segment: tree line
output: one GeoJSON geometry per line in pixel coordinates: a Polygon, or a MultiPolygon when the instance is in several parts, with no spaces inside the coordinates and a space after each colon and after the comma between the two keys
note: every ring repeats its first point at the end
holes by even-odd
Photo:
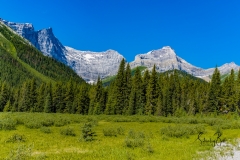
{"type": "Polygon", "coordinates": [[[96,83],[92,85],[77,82],[71,78],[68,82],[44,83],[37,83],[34,78],[27,80],[21,85],[17,87],[10,86],[5,80],[0,83],[0,111],[25,112],[67,113],[90,115],[97,115],[101,114],[112,115],[155,115],[164,116],[185,114],[192,115],[199,113],[210,113],[239,112],[240,106],[240,71],[236,79],[233,69],[230,75],[222,82],[219,70],[216,68],[212,76],[212,80],[208,83],[199,79],[184,75],[182,72],[175,70],[174,71],[160,74],[156,72],[156,67],[154,66],[151,71],[145,70],[143,74],[138,68],[132,76],[130,65],[122,60],[116,77],[109,86],[104,87],[99,77],[96,83]]]}

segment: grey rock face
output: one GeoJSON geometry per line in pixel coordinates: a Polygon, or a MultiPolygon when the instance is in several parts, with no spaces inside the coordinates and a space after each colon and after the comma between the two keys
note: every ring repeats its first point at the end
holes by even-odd
{"type": "Polygon", "coordinates": [[[45,55],[53,58],[69,66],[80,76],[85,80],[89,82],[93,82],[97,80],[98,76],[102,78],[116,74],[119,66],[120,62],[124,57],[117,52],[113,50],[108,50],[104,52],[81,51],[68,47],[63,46],[59,40],[55,37],[51,28],[35,31],[33,25],[28,23],[18,23],[10,22],[0,19],[4,23],[11,28],[20,35],[29,41],[39,50],[45,55]]]}
{"type": "MultiPolygon", "coordinates": [[[[51,28],[35,31],[33,25],[29,23],[19,23],[9,22],[4,20],[0,18],[0,21],[4,23],[30,42],[45,55],[52,57],[57,60],[69,66],[80,76],[87,81],[90,82],[96,81],[97,77],[106,78],[104,77],[115,75],[117,72],[120,62],[124,57],[116,51],[112,50],[108,50],[103,52],[80,51],[70,47],[66,47],[62,45],[60,41],[55,37],[51,28]]],[[[145,54],[140,54],[135,56],[135,60],[129,64],[133,68],[139,66],[146,66],[150,70],[155,64],[158,72],[162,72],[175,69],[181,70],[200,78],[209,78],[209,76],[213,74],[215,68],[206,69],[206,70],[192,65],[177,55],[171,47],[167,46],[160,49],[151,51],[145,54]]],[[[218,68],[222,74],[229,73],[233,69],[236,71],[240,69],[234,62],[226,64],[218,68]]]]}
{"type": "Polygon", "coordinates": [[[33,25],[29,23],[20,23],[10,22],[0,19],[0,21],[4,22],[4,23],[20,35],[26,39],[46,56],[52,57],[57,60],[65,64],[67,63],[67,61],[65,55],[66,49],[54,35],[51,28],[35,31],[33,25]]]}
{"type": "Polygon", "coordinates": [[[67,49],[66,56],[68,61],[68,65],[72,67],[76,72],[77,74],[82,76],[86,81],[91,82],[95,81],[98,77],[99,76],[101,77],[99,78],[104,78],[108,76],[114,75],[117,73],[120,62],[124,57],[116,51],[112,50],[108,50],[104,52],[100,52],[82,51],[76,50],[72,48],[68,47],[65,48],[67,49]]]}
{"type": "MultiPolygon", "coordinates": [[[[135,56],[135,60],[129,64],[133,68],[139,66],[147,66],[150,71],[154,64],[156,65],[156,70],[159,72],[164,72],[170,70],[176,69],[184,71],[192,75],[197,77],[202,78],[208,77],[213,74],[215,68],[212,68],[204,70],[204,69],[194,66],[187,62],[183,59],[177,56],[173,49],[170,48],[172,47],[167,46],[160,49],[151,51],[145,54],[140,54],[135,56]]],[[[234,62],[227,64],[217,68],[220,70],[221,74],[225,74],[230,72],[232,70],[230,69],[239,70],[240,67],[235,64],[234,62]]]]}

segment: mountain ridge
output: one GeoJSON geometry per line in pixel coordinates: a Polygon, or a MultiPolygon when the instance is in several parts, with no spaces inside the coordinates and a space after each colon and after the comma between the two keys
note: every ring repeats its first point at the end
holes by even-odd
{"type": "Polygon", "coordinates": [[[19,85],[27,79],[35,78],[39,82],[46,82],[67,81],[71,78],[77,82],[83,82],[83,80],[73,71],[67,66],[59,62],[54,59],[45,56],[33,46],[30,42],[23,38],[17,33],[0,21],[0,79],[2,82],[6,81],[9,85],[14,86],[19,84],[19,85]]]}
{"type": "MultiPolygon", "coordinates": [[[[114,50],[109,50],[101,52],[85,51],[77,50],[73,48],[66,46],[62,45],[60,41],[54,36],[52,28],[44,29],[35,32],[33,25],[29,23],[21,23],[9,22],[4,20],[0,18],[0,20],[14,30],[20,35],[25,38],[33,44],[37,49],[41,51],[44,55],[52,57],[57,60],[72,68],[75,72],[85,80],[89,82],[94,82],[98,77],[103,78],[114,75],[116,74],[119,66],[120,61],[124,58],[121,54],[114,50]]],[[[176,69],[184,71],[192,75],[200,78],[207,79],[213,74],[214,68],[204,69],[193,65],[177,55],[173,49],[169,46],[165,46],[161,48],[156,50],[152,50],[146,53],[136,55],[134,61],[130,62],[130,66],[134,68],[138,66],[146,66],[150,71],[154,64],[155,64],[158,72],[164,72],[170,70],[176,69]]],[[[227,63],[219,67],[220,73],[223,74],[229,73],[231,69],[238,70],[240,69],[240,67],[233,62],[227,63]]]]}

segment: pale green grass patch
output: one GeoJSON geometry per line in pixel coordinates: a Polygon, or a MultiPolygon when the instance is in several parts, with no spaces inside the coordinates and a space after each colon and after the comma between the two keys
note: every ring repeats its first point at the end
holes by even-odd
{"type": "MultiPolygon", "coordinates": [[[[198,133],[193,130],[204,127],[205,131],[201,138],[209,139],[217,138],[214,134],[219,126],[218,121],[222,124],[227,122],[232,123],[236,119],[232,118],[221,117],[214,119],[192,117],[178,118],[174,117],[170,118],[141,116],[88,116],[65,114],[28,113],[0,113],[0,121],[9,118],[17,123],[15,130],[0,130],[0,154],[2,159],[16,156],[17,152],[23,152],[28,159],[81,159],[90,160],[94,159],[99,160],[140,159],[147,160],[151,159],[156,160],[162,159],[167,160],[183,160],[205,158],[210,156],[213,149],[212,143],[202,143],[197,140],[198,133]],[[96,135],[93,141],[84,141],[81,139],[82,135],[82,128],[85,123],[93,123],[92,130],[96,135]],[[161,130],[170,126],[176,129],[191,130],[190,134],[178,137],[162,134],[161,130]],[[25,140],[14,143],[6,142],[12,135],[22,135],[25,140]],[[126,145],[126,139],[134,141],[138,144],[131,148],[126,145]],[[26,125],[30,121],[41,125],[41,127],[31,128],[26,125]],[[75,137],[60,133],[66,128],[68,133],[73,131],[75,137]],[[104,131],[114,132],[113,136],[108,136],[104,135],[104,131]],[[54,125],[61,122],[61,125],[54,125]]],[[[240,133],[239,129],[222,129],[223,134],[221,138],[230,142],[237,138],[240,138],[240,133]]]]}

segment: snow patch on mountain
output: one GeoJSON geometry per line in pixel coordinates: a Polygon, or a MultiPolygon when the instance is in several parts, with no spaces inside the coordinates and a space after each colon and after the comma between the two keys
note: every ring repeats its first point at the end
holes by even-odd
{"type": "MultiPolygon", "coordinates": [[[[84,79],[89,82],[95,82],[99,75],[101,79],[105,77],[115,75],[117,72],[120,62],[124,57],[116,51],[112,50],[102,51],[104,52],[80,51],[75,49],[67,46],[63,46],[59,40],[55,37],[51,28],[35,31],[33,25],[30,23],[21,23],[9,22],[4,20],[0,18],[0,22],[5,24],[18,34],[26,39],[39,50],[45,55],[53,58],[69,66],[80,76],[84,79]]],[[[136,55],[134,61],[130,63],[131,68],[134,68],[138,66],[146,66],[150,71],[155,63],[157,72],[164,72],[170,70],[176,69],[184,71],[197,77],[203,78],[208,80],[213,73],[215,68],[206,69],[206,70],[192,65],[177,55],[173,49],[169,45],[157,50],[152,50],[146,53],[136,55]]],[[[236,71],[240,69],[240,67],[233,62],[218,67],[222,75],[228,73],[233,69],[236,71]]]]}
{"type": "Polygon", "coordinates": [[[77,74],[82,76],[86,81],[91,82],[96,81],[99,75],[101,77],[99,78],[104,78],[108,76],[111,76],[116,74],[120,63],[121,61],[124,57],[116,51],[112,50],[108,50],[103,52],[81,51],[80,51],[67,46],[65,46],[67,53],[66,51],[67,64],[75,70],[77,74]]]}
{"type": "Polygon", "coordinates": [[[113,50],[109,50],[102,52],[81,51],[68,47],[63,46],[59,40],[55,37],[53,33],[52,28],[44,29],[35,32],[33,25],[29,23],[19,23],[11,22],[0,19],[2,22],[8,26],[18,34],[29,41],[39,50],[45,55],[53,58],[69,66],[80,76],[87,81],[90,82],[96,81],[99,75],[102,78],[116,74],[119,66],[120,62],[124,57],[117,52],[113,50]]]}

